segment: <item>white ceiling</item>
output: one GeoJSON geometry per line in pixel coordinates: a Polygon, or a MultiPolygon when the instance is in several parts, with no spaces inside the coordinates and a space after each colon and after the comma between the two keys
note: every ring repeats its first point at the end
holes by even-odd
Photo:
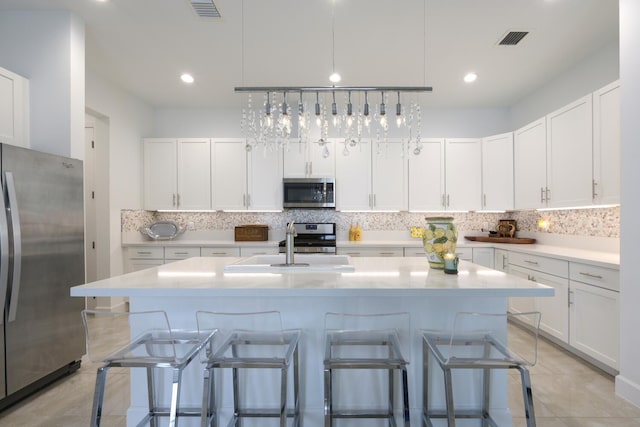
{"type": "Polygon", "coordinates": [[[214,0],[222,16],[218,19],[197,18],[187,0],[111,0],[104,4],[93,0],[0,0],[0,9],[69,9],[86,22],[86,65],[153,106],[184,108],[211,107],[243,104],[246,96],[233,93],[234,86],[329,85],[328,77],[332,68],[332,15],[335,20],[335,68],[343,77],[341,85],[433,85],[434,93],[420,95],[425,105],[443,107],[508,107],[575,63],[618,38],[618,0],[214,0]],[[516,47],[500,47],[495,45],[508,30],[524,30],[532,32],[516,47]],[[480,77],[474,85],[463,84],[462,77],[467,71],[476,71],[480,77]],[[197,81],[187,87],[178,80],[182,72],[191,72],[197,81]]]}

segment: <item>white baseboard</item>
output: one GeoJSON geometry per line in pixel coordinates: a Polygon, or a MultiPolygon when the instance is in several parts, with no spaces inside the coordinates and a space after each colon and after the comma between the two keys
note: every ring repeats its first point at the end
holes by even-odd
{"type": "Polygon", "coordinates": [[[636,406],[640,407],[640,385],[630,380],[622,375],[617,375],[615,379],[615,391],[617,395],[623,398],[631,403],[636,406]]]}

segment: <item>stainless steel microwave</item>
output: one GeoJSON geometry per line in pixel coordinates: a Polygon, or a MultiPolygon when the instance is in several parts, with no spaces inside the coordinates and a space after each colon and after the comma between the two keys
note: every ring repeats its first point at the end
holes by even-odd
{"type": "Polygon", "coordinates": [[[335,208],[335,182],[334,178],[285,178],[283,181],[283,208],[335,208]]]}

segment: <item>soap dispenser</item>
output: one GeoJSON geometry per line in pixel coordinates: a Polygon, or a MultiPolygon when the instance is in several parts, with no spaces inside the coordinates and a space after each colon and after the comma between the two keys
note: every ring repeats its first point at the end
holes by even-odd
{"type": "Polygon", "coordinates": [[[361,241],[361,229],[358,223],[357,225],[354,232],[354,240],[357,241],[361,241]]]}
{"type": "Polygon", "coordinates": [[[350,224],[348,239],[350,241],[354,241],[355,239],[355,230],[352,224],[350,224]]]}

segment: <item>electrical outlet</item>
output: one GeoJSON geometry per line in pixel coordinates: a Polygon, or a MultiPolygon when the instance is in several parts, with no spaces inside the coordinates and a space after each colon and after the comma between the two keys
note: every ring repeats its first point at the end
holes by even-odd
{"type": "Polygon", "coordinates": [[[194,222],[191,221],[187,223],[187,230],[191,231],[195,230],[195,226],[194,222]]]}
{"type": "Polygon", "coordinates": [[[481,231],[489,231],[489,226],[488,222],[484,222],[482,225],[482,227],[481,231]]]}

